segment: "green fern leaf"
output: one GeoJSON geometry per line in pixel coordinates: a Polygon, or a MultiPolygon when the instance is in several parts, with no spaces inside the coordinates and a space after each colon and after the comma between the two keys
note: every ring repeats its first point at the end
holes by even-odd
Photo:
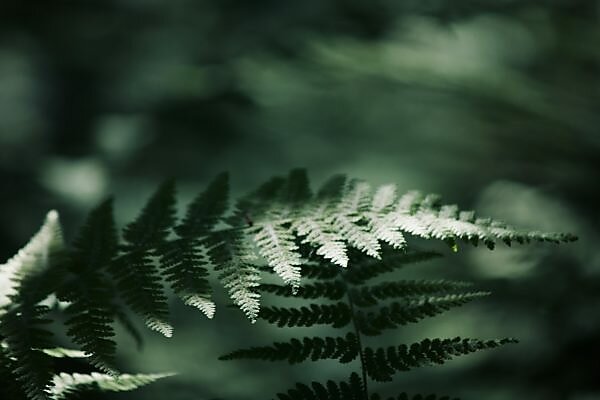
{"type": "Polygon", "coordinates": [[[303,237],[302,243],[309,244],[316,247],[316,254],[342,267],[346,267],[349,261],[346,246],[342,237],[335,230],[331,225],[329,216],[336,209],[337,203],[340,199],[344,191],[346,179],[344,176],[338,175],[329,180],[319,191],[315,199],[305,205],[304,209],[292,223],[292,228],[298,236],[303,237]]]}
{"type": "Polygon", "coordinates": [[[205,191],[201,193],[192,201],[182,222],[174,229],[179,237],[159,250],[166,279],[171,285],[174,291],[186,304],[197,308],[209,318],[213,317],[215,310],[215,306],[211,299],[211,291],[206,266],[210,264],[209,250],[204,243],[205,237],[211,233],[215,225],[219,222],[227,208],[228,186],[228,174],[220,174],[209,185],[205,191]]]}
{"type": "Polygon", "coordinates": [[[396,249],[404,249],[407,244],[403,234],[399,231],[399,227],[394,223],[396,222],[394,216],[389,214],[396,198],[396,189],[395,185],[383,185],[377,189],[373,197],[370,211],[366,215],[369,222],[369,226],[371,231],[376,238],[388,244],[396,249]]]}
{"type": "Polygon", "coordinates": [[[73,394],[93,390],[116,392],[130,391],[141,387],[173,375],[172,373],[152,374],[138,374],[134,375],[124,374],[116,376],[109,375],[93,372],[90,374],[80,374],[76,373],[72,374],[62,373],[54,376],[51,385],[47,388],[47,392],[52,400],[63,400],[73,394]]]}
{"type": "Polygon", "coordinates": [[[371,233],[368,229],[358,223],[362,220],[363,213],[368,209],[370,188],[366,183],[360,182],[351,182],[340,200],[335,213],[328,218],[333,228],[338,234],[342,238],[351,245],[372,257],[378,259],[380,258],[379,252],[381,247],[377,237],[371,233]]]}
{"type": "Polygon", "coordinates": [[[117,280],[120,293],[134,312],[143,316],[146,324],[150,329],[157,331],[167,337],[171,337],[173,329],[167,321],[168,311],[167,299],[164,293],[159,271],[152,259],[157,249],[161,249],[166,245],[168,236],[175,219],[175,186],[171,180],[161,185],[148,202],[136,220],[126,226],[123,232],[123,237],[125,244],[121,247],[125,253],[113,262],[110,270],[117,280]]]}
{"type": "Polygon", "coordinates": [[[308,338],[306,337],[301,340],[293,339],[289,342],[283,343],[275,343],[271,346],[255,347],[235,351],[218,359],[222,360],[247,359],[252,359],[268,361],[286,361],[292,364],[299,363],[309,359],[313,361],[328,359],[335,359],[342,363],[347,363],[352,361],[358,356],[359,350],[358,342],[356,336],[349,332],[345,337],[336,337],[338,338],[327,337],[323,338],[319,337],[308,338]]]}
{"type": "Polygon", "coordinates": [[[115,257],[117,250],[117,238],[112,209],[112,201],[108,199],[91,212],[74,243],[67,269],[68,276],[63,285],[58,292],[58,298],[71,304],[65,310],[70,317],[65,322],[68,328],[67,333],[75,343],[81,346],[82,350],[90,354],[89,362],[101,370],[112,374],[116,374],[113,363],[116,344],[112,339],[114,332],[112,325],[113,317],[113,299],[111,283],[105,272],[115,257]]]}
{"type": "Polygon", "coordinates": [[[28,399],[33,400],[43,400],[47,399],[44,389],[51,376],[51,365],[49,357],[38,349],[50,346],[51,333],[40,327],[51,322],[43,317],[48,313],[48,307],[42,306],[23,305],[4,314],[0,324],[0,334],[4,339],[5,348],[3,350],[8,358],[13,360],[14,367],[13,372],[14,376],[20,384],[28,399]]]}
{"type": "Polygon", "coordinates": [[[13,400],[28,400],[27,396],[15,374],[16,366],[15,361],[8,356],[5,351],[6,348],[0,347],[0,394],[5,398],[13,400]]]}
{"type": "Polygon", "coordinates": [[[297,384],[295,388],[290,390],[285,394],[278,394],[278,400],[364,400],[364,390],[363,383],[358,374],[353,373],[350,377],[348,382],[335,382],[330,380],[324,385],[314,381],[310,386],[300,383],[297,384]]]}
{"type": "Polygon", "coordinates": [[[377,381],[391,381],[394,373],[398,371],[407,371],[411,369],[434,364],[442,364],[455,357],[487,349],[491,349],[509,343],[517,343],[514,339],[489,340],[485,341],[473,339],[463,339],[459,337],[452,339],[427,339],[409,346],[403,345],[393,347],[373,349],[368,346],[364,352],[365,366],[368,376],[377,381]]]}
{"type": "Polygon", "coordinates": [[[306,216],[300,217],[292,223],[292,228],[296,231],[299,236],[303,237],[302,242],[316,247],[316,254],[342,267],[347,267],[349,260],[345,243],[341,240],[339,235],[333,233],[333,229],[326,220],[326,216],[323,211],[317,208],[311,212],[306,216]]]}
{"type": "Polygon", "coordinates": [[[89,354],[79,350],[65,348],[59,347],[55,347],[51,348],[41,349],[43,353],[53,358],[85,358],[89,357],[89,354]]]}
{"type": "Polygon", "coordinates": [[[420,281],[404,281],[386,282],[372,286],[362,287],[359,289],[352,289],[351,292],[352,299],[355,305],[361,307],[371,307],[381,303],[382,300],[401,298],[413,297],[422,295],[446,293],[466,288],[471,285],[470,283],[444,280],[424,280],[420,281]]]}
{"type": "Polygon", "coordinates": [[[11,303],[11,299],[18,295],[22,296],[24,294],[19,294],[22,283],[32,276],[37,275],[44,271],[48,270],[53,263],[59,259],[64,250],[64,241],[57,211],[50,211],[46,216],[45,221],[40,229],[21,250],[4,264],[0,265],[0,315],[10,308],[11,303]]]}
{"type": "Polygon", "coordinates": [[[260,294],[257,289],[260,285],[260,270],[252,263],[257,257],[242,236],[224,232],[219,235],[215,235],[214,238],[217,243],[211,247],[210,254],[210,259],[218,273],[218,277],[223,285],[228,291],[231,299],[254,324],[260,311],[260,294]]]}
{"type": "Polygon", "coordinates": [[[298,247],[294,242],[294,235],[287,229],[284,226],[269,222],[262,222],[257,228],[257,232],[254,237],[260,255],[266,259],[268,263],[273,269],[282,279],[285,283],[291,285],[294,290],[299,287],[301,278],[301,259],[300,255],[297,251],[298,247]]]}
{"type": "Polygon", "coordinates": [[[409,323],[415,323],[425,318],[434,316],[455,307],[463,305],[477,298],[488,296],[490,292],[468,292],[466,293],[450,294],[439,296],[420,297],[413,299],[408,299],[402,303],[396,302],[381,308],[375,312],[364,312],[360,311],[356,312],[356,318],[357,324],[361,333],[370,336],[380,335],[383,330],[396,328],[409,323]]]}
{"type": "Polygon", "coordinates": [[[281,327],[285,326],[290,327],[309,327],[318,324],[330,324],[335,328],[343,327],[349,324],[351,320],[351,315],[349,306],[344,303],[337,303],[330,305],[326,305],[312,304],[307,307],[293,308],[267,307],[263,307],[260,316],[260,318],[277,325],[281,327]]]}
{"type": "Polygon", "coordinates": [[[573,235],[560,233],[524,232],[508,226],[501,222],[490,219],[475,219],[473,211],[460,211],[456,205],[440,205],[438,195],[424,195],[418,192],[414,191],[403,195],[398,202],[395,211],[391,214],[395,219],[395,224],[403,231],[428,239],[434,238],[446,241],[453,244],[456,239],[462,239],[475,243],[482,240],[488,247],[493,248],[496,240],[501,240],[509,245],[514,241],[521,243],[528,242],[532,240],[557,242],[568,242],[576,239],[573,235]]]}

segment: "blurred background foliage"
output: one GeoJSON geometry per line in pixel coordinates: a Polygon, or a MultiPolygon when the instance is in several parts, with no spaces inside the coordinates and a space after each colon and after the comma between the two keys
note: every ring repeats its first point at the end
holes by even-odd
{"type": "MultiPolygon", "coordinates": [[[[557,248],[547,245],[495,250],[467,249],[438,261],[405,269],[398,276],[466,279],[494,292],[492,297],[384,338],[389,344],[427,337],[519,337],[520,345],[459,360],[445,366],[404,373],[385,388],[390,394],[402,390],[448,393],[470,399],[592,400],[600,398],[600,267],[598,190],[600,137],[600,2],[595,0],[377,1],[341,0],[269,1],[152,0],[22,1],[0,1],[0,258],[7,259],[35,231],[47,209],[58,208],[70,238],[88,209],[108,194],[115,194],[119,221],[130,220],[159,182],[170,175],[179,179],[180,199],[187,200],[221,169],[231,171],[235,195],[242,193],[267,178],[297,166],[307,167],[315,183],[339,171],[376,183],[398,182],[401,190],[416,189],[443,194],[445,199],[524,227],[575,232],[581,241],[557,248]]],[[[145,347],[139,352],[130,336],[120,335],[122,368],[129,371],[179,371],[180,375],[132,394],[100,396],[96,398],[165,399],[177,400],[223,398],[244,400],[266,398],[298,381],[334,379],[348,375],[336,363],[284,368],[270,364],[217,362],[216,357],[246,343],[262,344],[293,333],[247,322],[239,312],[221,307],[213,322],[173,302],[175,336],[170,341],[144,331],[145,347]]]]}

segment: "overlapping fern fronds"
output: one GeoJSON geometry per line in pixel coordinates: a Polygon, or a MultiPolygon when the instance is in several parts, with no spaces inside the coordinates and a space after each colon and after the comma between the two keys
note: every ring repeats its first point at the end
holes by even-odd
{"type": "MultiPolygon", "coordinates": [[[[0,338],[4,344],[2,352],[15,366],[12,373],[29,399],[43,399],[49,377],[44,366],[49,355],[39,351],[47,348],[45,322],[49,315],[41,302],[53,294],[66,305],[66,333],[88,356],[89,363],[108,375],[119,376],[115,363],[114,322],[124,320],[129,331],[133,328],[126,316],[132,313],[142,318],[146,326],[168,337],[174,333],[169,318],[166,285],[181,300],[211,318],[215,311],[210,280],[212,271],[238,307],[254,322],[259,316],[287,326],[302,326],[317,323],[329,323],[342,327],[354,320],[364,334],[373,334],[438,313],[484,294],[476,292],[463,295],[440,295],[433,292],[449,287],[443,282],[411,283],[414,295],[429,295],[427,302],[414,297],[395,302],[376,311],[351,310],[346,303],[327,305],[306,305],[297,310],[272,307],[261,309],[259,288],[262,270],[273,271],[290,289],[290,293],[309,298],[327,297],[339,301],[348,290],[335,282],[341,269],[346,271],[346,284],[360,285],[376,274],[392,270],[406,262],[433,257],[432,253],[407,253],[409,235],[446,241],[455,251],[460,240],[475,244],[481,241],[491,248],[497,240],[508,243],[535,240],[558,242],[574,240],[569,234],[523,232],[492,220],[475,218],[473,213],[440,204],[437,197],[412,192],[399,196],[393,184],[373,189],[366,183],[335,175],[313,194],[305,170],[294,170],[286,177],[275,177],[230,206],[228,175],[221,174],[193,199],[182,218],[176,218],[176,192],[174,183],[170,180],[159,187],[135,219],[120,232],[114,221],[112,200],[107,200],[92,210],[70,247],[63,242],[56,212],[50,212],[43,228],[24,249],[0,268],[0,338]],[[322,278],[323,282],[302,286],[303,277],[322,278]]],[[[388,285],[352,293],[357,308],[397,297],[406,287],[388,285]]],[[[264,286],[264,290],[282,294],[288,289],[264,286]]]]}
{"type": "MultiPolygon", "coordinates": [[[[291,364],[329,359],[333,359],[343,364],[359,360],[359,373],[353,373],[349,381],[337,383],[330,381],[325,384],[315,383],[310,385],[299,384],[287,393],[278,395],[278,399],[287,400],[320,399],[354,399],[367,400],[381,398],[368,391],[369,380],[381,382],[390,381],[396,373],[434,364],[442,364],[456,357],[514,342],[514,339],[485,340],[456,338],[444,339],[425,339],[419,342],[385,347],[372,347],[366,344],[367,336],[380,336],[383,331],[419,321],[467,303],[489,293],[470,290],[470,285],[464,282],[443,280],[399,281],[387,281],[372,284],[372,280],[393,269],[370,263],[360,265],[360,255],[358,260],[350,259],[356,269],[338,269],[335,275],[308,274],[314,278],[294,295],[303,302],[318,300],[320,302],[294,307],[264,307],[259,317],[280,327],[310,327],[320,324],[330,325],[338,336],[294,338],[287,342],[281,342],[238,350],[221,357],[222,360],[249,359],[268,361],[285,361],[291,364]]],[[[260,289],[274,297],[291,297],[291,288],[281,285],[263,284],[260,289]]],[[[431,253],[409,251],[401,257],[394,258],[402,266],[429,257],[431,253]]],[[[311,265],[306,270],[332,268],[328,266],[311,265]]],[[[415,399],[438,398],[434,396],[420,397],[416,395],[415,399]]],[[[398,398],[408,400],[407,394],[400,394],[398,398]]],[[[383,265],[389,265],[385,259],[377,263],[383,265]]]]}
{"type": "Polygon", "coordinates": [[[33,399],[40,400],[58,399],[73,391],[75,383],[80,390],[99,386],[104,390],[131,390],[159,379],[163,375],[138,375],[134,381],[129,381],[129,375],[120,375],[111,367],[114,344],[110,339],[113,314],[110,305],[115,299],[101,292],[111,283],[103,274],[105,268],[113,258],[116,244],[111,218],[106,218],[111,212],[111,202],[105,202],[91,214],[74,245],[73,251],[67,252],[63,240],[57,212],[49,212],[41,229],[17,255],[0,267],[0,272],[3,281],[0,287],[0,294],[5,300],[0,307],[0,391],[1,397],[17,400],[33,399]],[[66,311],[70,317],[66,322],[68,335],[85,351],[57,347],[53,342],[51,333],[46,327],[50,320],[49,307],[43,303],[52,293],[70,301],[66,311]],[[70,386],[66,384],[67,374],[56,374],[53,358],[84,358],[92,365],[111,373],[109,374],[76,375],[70,386]],[[85,388],[82,384],[81,376],[85,377],[85,388]],[[113,386],[105,384],[114,381],[113,386]]]}

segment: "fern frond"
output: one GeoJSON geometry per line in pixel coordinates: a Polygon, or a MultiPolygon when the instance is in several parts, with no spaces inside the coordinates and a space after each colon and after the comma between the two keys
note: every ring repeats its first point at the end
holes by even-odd
{"type": "Polygon", "coordinates": [[[458,337],[453,339],[427,339],[409,346],[403,345],[393,347],[373,349],[369,347],[364,350],[365,367],[369,377],[377,381],[391,381],[393,374],[399,371],[407,371],[411,369],[434,364],[442,364],[458,356],[464,355],[482,350],[495,348],[508,343],[517,343],[514,339],[489,340],[465,339],[458,337]]]}
{"type": "Polygon", "coordinates": [[[409,299],[402,303],[396,302],[387,306],[381,307],[377,312],[366,312],[360,311],[356,312],[356,320],[360,332],[368,336],[380,335],[383,330],[396,328],[409,323],[415,323],[425,318],[434,316],[455,307],[463,305],[475,299],[489,295],[489,292],[465,292],[467,293],[450,294],[439,296],[420,297],[413,299],[409,299]]]}
{"type": "Polygon", "coordinates": [[[313,361],[328,359],[335,359],[342,363],[348,363],[355,359],[359,353],[359,347],[356,335],[349,333],[344,337],[324,337],[326,338],[316,337],[310,338],[306,337],[301,340],[293,339],[289,342],[283,343],[275,343],[271,346],[255,347],[235,351],[218,359],[223,360],[248,359],[252,359],[268,361],[286,361],[292,364],[299,363],[309,359],[313,361]]]}
{"type": "Polygon", "coordinates": [[[393,215],[388,214],[395,201],[396,197],[396,186],[390,184],[380,186],[376,191],[373,197],[370,211],[366,214],[371,232],[380,240],[388,244],[396,249],[404,249],[406,246],[406,240],[395,223],[395,219],[393,215]]]}
{"type": "Polygon", "coordinates": [[[9,357],[5,352],[5,348],[0,345],[0,394],[5,398],[13,400],[28,400],[27,396],[15,375],[16,366],[14,360],[9,357]]]}
{"type": "Polygon", "coordinates": [[[208,249],[203,242],[220,220],[227,208],[228,190],[228,174],[219,174],[208,186],[206,190],[198,195],[189,206],[182,222],[174,229],[179,237],[158,250],[160,254],[166,280],[171,283],[173,290],[186,304],[197,308],[209,318],[213,317],[216,308],[211,298],[211,290],[208,279],[208,271],[205,266],[210,264],[208,249]]]}
{"type": "Polygon", "coordinates": [[[324,385],[315,381],[310,386],[300,383],[297,384],[295,388],[290,390],[285,394],[278,394],[278,400],[364,400],[364,392],[363,383],[358,374],[353,373],[347,382],[335,382],[330,380],[324,385]]]}
{"type": "Polygon", "coordinates": [[[340,300],[346,293],[345,286],[339,281],[334,281],[330,282],[318,282],[311,284],[306,284],[299,288],[297,292],[295,293],[287,286],[271,284],[264,284],[260,285],[260,290],[264,292],[271,293],[278,296],[287,297],[295,297],[307,299],[325,298],[331,300],[340,300]]]}
{"type": "Polygon", "coordinates": [[[13,360],[14,368],[12,373],[21,385],[23,391],[29,400],[47,400],[44,389],[51,376],[51,363],[49,357],[38,349],[49,347],[51,334],[40,326],[51,322],[44,318],[48,311],[48,307],[42,306],[23,305],[17,309],[11,310],[2,316],[2,320],[0,324],[0,333],[4,340],[6,357],[13,360]]]}
{"type": "Polygon", "coordinates": [[[457,239],[464,239],[475,244],[479,241],[483,241],[488,247],[493,248],[498,239],[509,245],[515,241],[521,243],[528,242],[532,240],[543,241],[550,241],[555,243],[572,241],[576,238],[570,234],[520,231],[501,222],[490,219],[475,218],[474,212],[468,211],[460,211],[456,205],[440,205],[438,195],[424,195],[416,191],[408,193],[401,197],[394,212],[395,224],[402,230],[427,239],[433,238],[446,241],[454,245],[457,239]]]}
{"type": "Polygon", "coordinates": [[[300,208],[298,206],[302,207],[312,198],[312,194],[306,169],[292,169],[289,173],[285,182],[281,189],[281,193],[279,199],[281,203],[291,206],[292,210],[300,208]]]}
{"type": "Polygon", "coordinates": [[[351,319],[351,314],[349,306],[343,302],[330,305],[311,304],[307,307],[293,308],[271,307],[263,307],[260,316],[260,318],[277,325],[281,327],[285,326],[290,327],[308,327],[317,324],[330,324],[336,328],[344,327],[350,323],[351,319]]]}
{"type": "Polygon", "coordinates": [[[210,248],[210,258],[222,284],[228,291],[231,299],[254,324],[260,311],[260,294],[258,290],[261,278],[259,269],[252,262],[257,258],[253,251],[243,237],[233,234],[221,233],[221,235],[215,235],[216,244],[210,248]]]}
{"type": "Polygon", "coordinates": [[[445,280],[432,280],[410,281],[406,281],[385,282],[371,286],[364,286],[359,288],[354,288],[350,291],[354,304],[359,307],[371,307],[380,304],[380,300],[385,300],[399,298],[413,297],[422,295],[433,294],[446,293],[462,289],[471,286],[471,283],[445,280]]]}
{"type": "Polygon", "coordinates": [[[160,186],[147,203],[138,217],[123,229],[123,238],[125,243],[122,247],[124,254],[112,263],[110,270],[117,282],[120,293],[134,312],[144,317],[145,323],[150,329],[157,331],[167,337],[171,337],[173,329],[167,321],[168,315],[167,299],[164,293],[159,271],[152,258],[156,251],[166,246],[168,236],[175,219],[175,187],[173,181],[167,181],[160,186]]]}
{"type": "Polygon", "coordinates": [[[89,354],[79,350],[70,349],[66,348],[58,347],[49,348],[41,349],[43,353],[53,358],[85,358],[89,357],[89,354]]]}
{"type": "Polygon", "coordinates": [[[30,276],[37,274],[48,269],[64,250],[64,241],[57,211],[51,211],[47,213],[44,223],[40,229],[21,250],[4,264],[0,265],[0,315],[4,313],[10,307],[11,299],[18,295],[21,284],[30,276]]]}
{"type": "Polygon", "coordinates": [[[117,250],[117,238],[112,209],[112,201],[108,199],[91,212],[74,243],[67,269],[68,276],[57,294],[61,300],[71,303],[66,310],[69,317],[65,323],[68,328],[67,333],[85,352],[90,354],[89,363],[108,373],[115,374],[113,362],[116,344],[112,339],[114,332],[112,325],[113,319],[113,300],[111,284],[105,272],[115,257],[117,250]]]}
{"type": "Polygon", "coordinates": [[[260,255],[266,259],[268,263],[273,269],[282,279],[285,283],[290,285],[295,290],[300,286],[301,272],[301,259],[300,255],[297,251],[298,247],[294,242],[294,237],[292,233],[282,225],[278,225],[270,222],[263,222],[258,226],[258,230],[254,237],[260,255]]]}
{"type": "Polygon", "coordinates": [[[66,398],[75,393],[93,390],[116,392],[130,391],[152,383],[164,378],[175,375],[171,373],[151,374],[138,374],[134,375],[124,374],[116,376],[109,375],[93,372],[90,374],[80,374],[76,373],[72,374],[62,373],[54,376],[51,385],[47,388],[47,392],[52,400],[61,400],[66,398]]]}
{"type": "Polygon", "coordinates": [[[211,298],[211,288],[208,279],[208,270],[204,267],[210,264],[210,260],[208,254],[209,249],[200,240],[196,239],[179,238],[172,241],[161,250],[161,265],[164,270],[165,280],[170,283],[173,290],[182,301],[187,305],[197,308],[209,318],[213,318],[215,310],[215,305],[211,298]]]}
{"type": "Polygon", "coordinates": [[[345,243],[341,240],[339,235],[333,233],[332,228],[326,220],[326,215],[320,210],[316,210],[307,216],[300,217],[292,223],[292,228],[296,231],[299,236],[303,237],[302,242],[316,247],[316,254],[342,267],[347,267],[349,260],[345,243]]]}

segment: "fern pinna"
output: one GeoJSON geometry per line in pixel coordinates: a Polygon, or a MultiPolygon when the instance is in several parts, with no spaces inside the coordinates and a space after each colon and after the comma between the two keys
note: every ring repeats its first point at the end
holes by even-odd
{"type": "MultiPolygon", "coordinates": [[[[403,254],[394,254],[387,251],[380,261],[374,261],[354,252],[350,258],[353,268],[341,269],[334,265],[317,262],[307,263],[304,267],[310,282],[303,285],[294,296],[289,287],[276,284],[262,284],[261,291],[279,297],[296,296],[303,303],[298,307],[262,307],[261,318],[280,327],[309,327],[322,324],[330,325],[338,336],[297,338],[286,342],[238,350],[222,357],[221,360],[252,359],[271,361],[286,361],[291,364],[328,359],[334,359],[343,364],[359,359],[360,363],[360,373],[353,372],[347,382],[312,383],[311,386],[300,384],[286,393],[277,395],[280,400],[322,400],[345,399],[376,400],[380,396],[369,392],[369,381],[391,381],[395,373],[433,364],[441,364],[455,357],[513,342],[515,339],[485,340],[456,338],[446,339],[425,339],[416,343],[374,348],[365,344],[365,339],[381,335],[383,331],[396,328],[434,316],[452,308],[460,306],[490,293],[470,290],[466,282],[440,280],[426,281],[386,281],[379,283],[371,283],[374,279],[411,263],[437,257],[437,253],[418,251],[410,251],[403,254]],[[310,304],[304,303],[316,300],[310,304]]],[[[409,397],[406,393],[401,393],[398,399],[436,399],[434,395],[409,397]]]]}
{"type": "MultiPolygon", "coordinates": [[[[520,231],[493,220],[476,218],[472,212],[459,211],[456,206],[441,205],[437,196],[410,192],[398,197],[394,185],[384,185],[372,191],[367,183],[335,175],[313,195],[305,170],[292,170],[287,177],[274,177],[230,207],[228,175],[222,173],[192,200],[182,219],[177,218],[175,182],[167,181],[158,188],[136,218],[119,233],[113,217],[113,201],[108,199],[92,210],[70,247],[63,242],[57,212],[50,212],[42,229],[17,255],[0,267],[0,277],[5,284],[0,287],[0,357],[3,361],[0,378],[29,399],[38,400],[61,397],[57,388],[83,389],[90,386],[91,375],[66,378],[51,367],[56,352],[49,351],[55,346],[46,323],[54,311],[65,312],[65,332],[92,366],[98,369],[96,387],[133,388],[135,384],[122,386],[105,384],[111,380],[124,382],[115,362],[114,322],[119,321],[135,335],[134,325],[127,316],[132,313],[140,317],[149,329],[170,338],[174,330],[169,321],[167,286],[182,301],[211,318],[217,308],[211,297],[211,273],[221,282],[233,301],[251,321],[285,315],[294,324],[331,323],[338,327],[353,321],[363,334],[374,334],[471,299],[481,294],[438,294],[454,287],[449,283],[392,284],[352,294],[355,310],[343,304],[306,307],[297,312],[273,308],[260,309],[260,287],[262,268],[275,273],[292,294],[298,292],[302,296],[342,296],[348,293],[348,288],[375,271],[384,272],[390,268],[387,257],[382,262],[382,246],[395,250],[403,257],[421,257],[407,252],[407,235],[446,241],[455,252],[460,240],[477,245],[480,241],[492,248],[497,240],[507,243],[535,240],[557,242],[574,240],[573,235],[520,231]],[[375,313],[357,310],[401,294],[408,290],[423,296],[427,290],[437,294],[426,301],[414,296],[402,303],[393,303],[375,313]],[[302,286],[301,279],[337,273],[348,272],[346,280],[302,286]],[[51,312],[48,301],[54,297],[64,306],[51,312]]],[[[436,351],[464,352],[474,346],[492,346],[489,342],[433,342],[421,344],[432,354],[436,351]]],[[[386,378],[403,352],[399,349],[389,352],[389,368],[368,372],[375,378],[386,378]]],[[[365,348],[364,360],[379,365],[381,352],[368,353],[365,348]]],[[[132,379],[140,384],[158,378],[153,376],[132,379]]],[[[355,334],[345,339],[348,346],[359,337],[355,334]]]]}

